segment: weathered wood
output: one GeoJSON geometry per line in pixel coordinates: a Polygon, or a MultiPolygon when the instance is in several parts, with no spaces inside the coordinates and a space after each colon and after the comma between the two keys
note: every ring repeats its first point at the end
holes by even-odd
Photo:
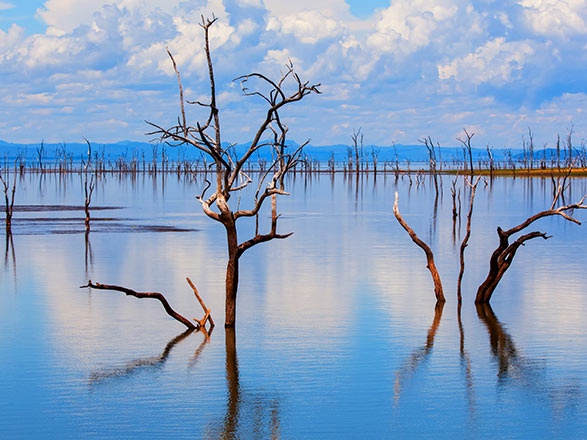
{"type": "Polygon", "coordinates": [[[472,218],[475,194],[477,186],[480,180],[479,176],[473,184],[467,179],[464,181],[470,186],[471,190],[469,210],[467,217],[467,227],[465,237],[464,237],[460,247],[460,267],[457,284],[457,297],[459,306],[462,302],[462,294],[461,290],[462,280],[464,274],[465,266],[464,258],[465,250],[468,245],[468,243],[471,233],[471,222],[472,218]]]}
{"type": "Polygon", "coordinates": [[[132,296],[140,299],[147,298],[155,299],[161,302],[167,314],[183,324],[189,329],[193,330],[198,328],[198,326],[194,325],[191,321],[175,311],[169,304],[163,294],[156,292],[138,292],[122,286],[102,284],[100,283],[93,283],[90,279],[87,284],[79,287],[81,288],[85,288],[89,287],[94,289],[105,290],[110,290],[122,292],[129,296],[132,296]]]}
{"type": "Polygon", "coordinates": [[[11,223],[13,214],[16,184],[16,180],[15,176],[14,176],[11,194],[9,198],[9,185],[4,179],[0,173],[0,180],[4,186],[5,204],[5,222],[6,230],[7,234],[11,233],[11,223]]]}
{"type": "Polygon", "coordinates": [[[504,231],[501,227],[496,228],[499,240],[499,245],[492,254],[490,259],[489,272],[486,278],[479,287],[477,292],[475,302],[479,304],[489,303],[494,292],[499,282],[511,264],[516,253],[520,246],[524,245],[527,241],[536,238],[541,238],[546,239],[551,238],[544,233],[536,231],[521,236],[510,244],[509,240],[511,236],[523,230],[539,219],[550,216],[554,216],[558,215],[569,221],[581,225],[580,221],[569,215],[567,211],[573,212],[576,209],[587,209],[587,205],[584,204],[587,195],[583,197],[580,201],[576,203],[555,208],[556,205],[564,190],[564,184],[558,183],[553,202],[550,209],[538,213],[530,217],[518,225],[510,229],[504,231]]]}
{"type": "Polygon", "coordinates": [[[393,210],[396,218],[400,224],[409,234],[413,242],[425,252],[427,260],[427,267],[429,270],[433,279],[435,296],[438,302],[445,302],[441,280],[434,262],[434,256],[429,246],[419,238],[413,230],[404,220],[399,213],[398,200],[398,193],[396,190],[395,195],[395,200],[393,210]]]}
{"type": "Polygon", "coordinates": [[[199,294],[198,290],[192,282],[189,277],[186,277],[186,280],[193,291],[196,297],[204,311],[205,315],[203,319],[197,321],[202,329],[205,329],[205,324],[208,320],[212,329],[215,325],[210,312],[210,309],[207,308],[199,294]]]}
{"type": "Polygon", "coordinates": [[[183,88],[178,67],[172,54],[167,50],[179,83],[180,101],[180,115],[175,126],[167,128],[148,122],[156,130],[149,134],[160,136],[163,141],[171,145],[191,145],[213,160],[215,166],[216,186],[214,192],[205,196],[212,183],[206,180],[206,185],[198,199],[206,216],[225,225],[228,250],[228,260],[226,268],[225,301],[225,327],[235,326],[239,258],[246,250],[258,244],[275,239],[285,239],[292,234],[280,234],[276,233],[277,217],[274,209],[270,233],[260,234],[256,231],[255,236],[239,244],[236,222],[240,217],[256,217],[267,198],[271,197],[273,208],[277,195],[287,195],[284,186],[284,176],[298,164],[305,143],[292,153],[286,154],[286,135],[289,129],[281,120],[279,112],[285,106],[301,100],[312,93],[320,94],[319,85],[302,81],[290,62],[279,80],[275,81],[257,72],[235,78],[240,83],[244,96],[255,96],[264,100],[268,107],[266,114],[252,138],[252,142],[240,158],[234,154],[233,145],[226,146],[222,143],[219,111],[216,101],[216,87],[209,38],[209,30],[218,19],[202,17],[201,27],[204,31],[204,53],[207,61],[210,96],[209,102],[185,101],[189,104],[196,104],[210,110],[206,120],[189,125],[187,121],[184,106],[183,88]],[[245,173],[247,164],[256,152],[263,147],[272,148],[274,161],[261,176],[251,209],[232,209],[228,204],[232,194],[247,187],[253,181],[245,173]],[[251,82],[261,83],[261,88],[248,89],[251,82]]]}

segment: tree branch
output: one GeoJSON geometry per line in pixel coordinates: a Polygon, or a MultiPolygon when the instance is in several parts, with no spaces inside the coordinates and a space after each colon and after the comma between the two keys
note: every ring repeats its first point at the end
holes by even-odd
{"type": "Polygon", "coordinates": [[[163,294],[156,292],[137,292],[131,289],[125,287],[114,285],[110,285],[98,283],[93,283],[90,279],[87,284],[79,288],[86,288],[88,287],[101,290],[110,290],[122,292],[129,296],[133,296],[140,299],[147,298],[152,298],[161,302],[167,314],[183,324],[189,329],[195,329],[199,328],[189,320],[174,310],[169,304],[163,294]]]}
{"type": "Polygon", "coordinates": [[[435,295],[438,302],[445,302],[441,280],[434,262],[434,256],[429,246],[421,240],[409,225],[404,220],[399,213],[398,200],[398,194],[396,190],[395,195],[395,201],[393,209],[396,218],[400,224],[409,234],[413,242],[425,252],[427,259],[427,267],[431,274],[434,284],[435,295]]]}

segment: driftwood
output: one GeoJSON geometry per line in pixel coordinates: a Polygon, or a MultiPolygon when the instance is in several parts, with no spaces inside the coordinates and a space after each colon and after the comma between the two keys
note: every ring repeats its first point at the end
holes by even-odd
{"type": "Polygon", "coordinates": [[[396,190],[395,195],[395,200],[393,209],[395,217],[403,228],[407,231],[414,243],[420,247],[425,252],[427,259],[427,267],[431,274],[434,284],[434,290],[437,302],[445,302],[441,280],[434,262],[434,256],[429,246],[419,238],[413,230],[404,220],[399,213],[398,200],[398,194],[396,190]]]}
{"type": "Polygon", "coordinates": [[[205,313],[205,317],[201,320],[193,319],[198,324],[194,324],[188,319],[174,310],[170,305],[164,295],[158,292],[140,292],[121,286],[96,283],[89,280],[87,284],[79,287],[81,288],[85,288],[89,287],[94,289],[105,290],[110,290],[122,292],[129,296],[133,296],[140,299],[147,298],[152,298],[161,302],[167,314],[183,324],[190,330],[196,330],[205,326],[206,321],[210,322],[211,327],[213,327],[214,323],[210,315],[210,311],[205,305],[192,282],[187,278],[188,283],[193,290],[205,313]]]}
{"type": "Polygon", "coordinates": [[[550,209],[540,212],[530,217],[518,225],[510,229],[504,231],[501,227],[496,228],[499,239],[499,244],[491,256],[489,272],[485,280],[478,289],[475,301],[478,304],[489,303],[492,295],[503,276],[511,264],[518,249],[528,241],[535,238],[541,238],[546,239],[551,238],[545,233],[536,231],[525,234],[519,237],[511,244],[509,242],[510,237],[515,234],[522,231],[536,221],[545,217],[558,215],[569,221],[580,225],[580,222],[567,213],[567,210],[571,212],[575,209],[587,209],[587,205],[583,204],[587,196],[584,196],[578,203],[562,206],[555,208],[555,207],[565,188],[564,184],[559,183],[555,192],[554,199],[550,209]]]}

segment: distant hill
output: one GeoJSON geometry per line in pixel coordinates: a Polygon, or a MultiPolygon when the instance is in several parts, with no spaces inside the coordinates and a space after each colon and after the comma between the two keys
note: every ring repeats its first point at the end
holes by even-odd
{"type": "MultiPolygon", "coordinates": [[[[173,147],[163,144],[155,144],[147,142],[123,141],[113,143],[92,143],[92,154],[103,156],[105,160],[115,161],[120,158],[130,160],[134,157],[140,160],[152,161],[156,154],[158,162],[162,160],[164,152],[170,160],[184,159],[193,160],[201,157],[201,153],[195,148],[186,146],[173,147]]],[[[78,163],[87,155],[88,147],[86,143],[44,143],[41,151],[41,143],[33,144],[22,144],[5,142],[0,139],[0,159],[12,162],[18,157],[24,157],[28,163],[36,161],[40,153],[44,162],[49,163],[55,162],[56,158],[65,156],[78,163]]],[[[398,160],[403,163],[407,160],[414,162],[428,162],[428,153],[424,145],[404,145],[388,146],[366,145],[363,149],[363,157],[371,163],[373,153],[377,154],[378,162],[398,160]]],[[[348,145],[337,144],[333,145],[307,145],[304,149],[304,154],[313,159],[326,163],[333,155],[336,162],[346,161],[351,147],[348,145]]],[[[444,162],[463,158],[463,149],[459,147],[441,147],[439,156],[444,162]]],[[[485,149],[473,149],[473,160],[487,159],[487,153],[485,149]]],[[[269,160],[272,152],[267,148],[261,148],[254,159],[261,158],[269,160]]],[[[493,154],[495,160],[504,160],[506,149],[494,149],[493,154]]],[[[235,153],[240,154],[247,149],[250,143],[234,146],[235,153]]],[[[517,158],[523,156],[521,150],[511,150],[513,158],[517,158]]],[[[535,152],[536,159],[540,153],[545,155],[550,160],[551,149],[545,153],[541,150],[535,152]]],[[[291,141],[288,145],[293,149],[299,145],[291,141]]]]}
{"type": "MultiPolygon", "coordinates": [[[[113,162],[121,158],[128,161],[134,158],[151,162],[155,156],[160,163],[165,152],[169,160],[194,160],[200,158],[201,154],[196,148],[187,146],[173,147],[162,144],[124,140],[116,143],[92,143],[92,152],[109,161],[113,162]]],[[[74,163],[79,163],[87,154],[88,148],[86,143],[44,143],[41,151],[41,143],[31,144],[10,143],[0,140],[0,160],[12,162],[18,157],[24,157],[28,163],[35,163],[40,153],[45,163],[54,163],[57,157],[69,157],[74,163]]],[[[428,153],[424,145],[406,145],[384,146],[367,145],[363,147],[363,155],[365,160],[371,162],[373,153],[377,154],[377,159],[379,163],[398,160],[401,164],[407,161],[415,162],[428,162],[428,153]]],[[[307,145],[304,149],[304,154],[308,157],[321,162],[326,162],[333,156],[337,163],[346,161],[349,153],[355,154],[349,145],[335,144],[333,145],[307,145]]],[[[450,162],[456,159],[463,160],[463,149],[459,147],[442,147],[437,155],[437,160],[442,159],[443,162],[450,162]]],[[[494,160],[499,161],[505,160],[509,151],[514,160],[519,160],[523,158],[523,153],[521,149],[492,149],[494,160]]],[[[556,149],[550,148],[533,151],[535,160],[556,158],[556,149]]],[[[486,150],[473,148],[473,157],[475,161],[488,159],[486,150]]],[[[253,159],[263,158],[267,160],[271,159],[271,151],[267,148],[262,148],[253,159]]],[[[250,143],[245,143],[234,146],[235,152],[239,155],[247,149],[250,143]]],[[[560,155],[560,160],[566,160],[567,149],[561,148],[560,155]]],[[[291,141],[288,146],[293,149],[299,145],[291,141]]],[[[573,156],[578,156],[582,152],[575,150],[573,156]]]]}

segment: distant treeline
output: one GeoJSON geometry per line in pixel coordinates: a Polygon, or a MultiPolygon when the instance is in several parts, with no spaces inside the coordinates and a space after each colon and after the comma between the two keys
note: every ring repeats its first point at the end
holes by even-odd
{"type": "MultiPolygon", "coordinates": [[[[19,144],[0,141],[0,167],[5,170],[15,169],[54,172],[78,171],[90,164],[91,169],[112,172],[183,172],[203,170],[210,165],[199,151],[193,147],[128,141],[105,144],[91,144],[90,150],[87,143],[55,143],[19,144]]],[[[302,161],[298,168],[305,171],[338,172],[375,172],[432,170],[430,151],[425,145],[400,145],[384,146],[364,145],[357,150],[352,146],[338,144],[321,146],[308,145],[303,149],[302,161]]],[[[471,148],[470,153],[476,169],[541,169],[572,166],[583,168],[587,167],[587,151],[584,143],[579,146],[561,145],[536,149],[530,145],[519,148],[471,148]]],[[[439,172],[471,167],[469,153],[464,147],[443,147],[435,146],[434,151],[435,172],[439,172]]],[[[271,148],[261,148],[250,161],[249,170],[263,171],[271,161],[271,148]]],[[[239,158],[250,144],[236,144],[230,151],[239,158]]],[[[287,146],[293,150],[299,146],[292,141],[287,146]]]]}

